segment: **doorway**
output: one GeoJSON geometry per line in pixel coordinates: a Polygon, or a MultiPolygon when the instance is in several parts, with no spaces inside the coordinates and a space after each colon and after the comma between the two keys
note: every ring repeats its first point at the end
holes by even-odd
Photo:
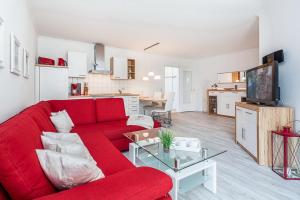
{"type": "Polygon", "coordinates": [[[179,110],[179,68],[177,67],[165,66],[165,74],[164,78],[165,82],[165,94],[169,93],[170,92],[174,92],[175,94],[175,98],[173,106],[174,111],[178,112],[179,110]]]}

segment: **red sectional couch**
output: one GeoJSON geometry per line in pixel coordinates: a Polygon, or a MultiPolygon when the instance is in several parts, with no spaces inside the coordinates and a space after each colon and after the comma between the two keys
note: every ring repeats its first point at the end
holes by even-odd
{"type": "MultiPolygon", "coordinates": [[[[0,125],[0,200],[7,199],[7,192],[12,199],[67,200],[81,199],[86,200],[93,199],[116,200],[166,200],[171,199],[168,193],[172,187],[171,179],[164,173],[148,167],[135,167],[120,151],[127,150],[129,141],[123,136],[123,133],[143,129],[142,127],[136,126],[126,126],[127,117],[125,114],[123,99],[86,99],[84,100],[55,100],[47,102],[41,102],[26,109],[9,120],[0,125]],[[101,169],[106,176],[105,178],[64,191],[57,191],[49,181],[41,169],[35,150],[42,148],[40,137],[42,131],[56,131],[49,118],[51,112],[59,111],[64,109],[67,110],[75,125],[72,131],[78,133],[101,169]]],[[[155,126],[160,126],[156,121],[155,126]]]]}

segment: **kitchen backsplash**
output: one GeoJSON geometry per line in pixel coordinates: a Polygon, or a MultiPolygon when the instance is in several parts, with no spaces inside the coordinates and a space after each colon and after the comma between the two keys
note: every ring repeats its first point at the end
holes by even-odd
{"type": "Polygon", "coordinates": [[[128,80],[111,80],[109,75],[95,74],[88,74],[86,78],[85,79],[77,78],[70,78],[70,83],[81,83],[83,90],[83,84],[84,82],[88,82],[89,92],[89,94],[93,94],[108,93],[118,92],[119,89],[121,89],[125,92],[128,92],[129,88],[129,85],[128,80]]]}

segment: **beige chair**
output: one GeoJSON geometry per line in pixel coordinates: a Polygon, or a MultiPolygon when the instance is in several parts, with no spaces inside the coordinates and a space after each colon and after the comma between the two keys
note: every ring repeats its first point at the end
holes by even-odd
{"type": "Polygon", "coordinates": [[[159,121],[164,127],[168,127],[172,125],[172,121],[171,112],[172,112],[175,99],[175,92],[171,92],[167,94],[166,95],[166,101],[165,105],[163,109],[158,109],[152,110],[151,115],[153,118],[154,119],[159,121]]]}
{"type": "MultiPolygon", "coordinates": [[[[152,102],[150,103],[152,104],[143,106],[144,114],[145,116],[148,112],[150,115],[152,110],[162,108],[163,106],[161,102],[152,102]]],[[[156,100],[161,100],[163,95],[162,96],[162,92],[158,91],[160,92],[156,91],[158,92],[154,92],[154,94],[153,99],[156,100]]]]}

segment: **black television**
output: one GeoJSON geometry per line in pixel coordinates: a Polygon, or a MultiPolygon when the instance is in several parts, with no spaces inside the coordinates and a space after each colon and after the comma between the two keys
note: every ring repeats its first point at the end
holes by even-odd
{"type": "Polygon", "coordinates": [[[247,98],[246,97],[247,102],[249,102],[259,104],[269,105],[273,105],[274,106],[278,104],[280,99],[280,90],[278,80],[278,63],[277,61],[273,61],[273,62],[262,65],[246,71],[246,78],[247,98]]]}

